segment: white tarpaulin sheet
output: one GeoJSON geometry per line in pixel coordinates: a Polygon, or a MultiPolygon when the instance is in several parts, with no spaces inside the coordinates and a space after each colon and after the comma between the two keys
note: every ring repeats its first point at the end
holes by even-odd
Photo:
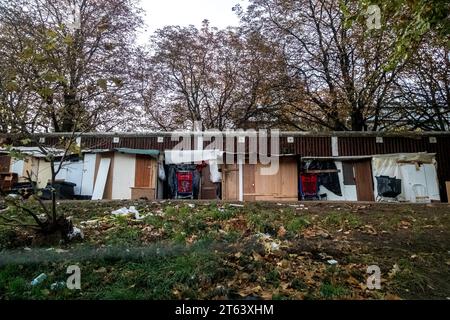
{"type": "Polygon", "coordinates": [[[223,151],[217,150],[166,150],[165,153],[165,164],[179,164],[200,163],[203,161],[218,160],[222,157],[223,151]]]}
{"type": "Polygon", "coordinates": [[[223,151],[217,150],[169,150],[165,152],[165,164],[179,164],[200,163],[204,161],[208,163],[210,167],[210,179],[213,183],[217,183],[221,181],[221,174],[219,171],[219,164],[222,161],[223,151]]]}
{"type": "Polygon", "coordinates": [[[400,200],[415,202],[427,202],[431,200],[440,200],[438,181],[436,167],[435,154],[425,153],[416,153],[412,154],[401,154],[381,155],[373,156],[372,161],[372,165],[375,187],[375,196],[377,199],[377,184],[376,177],[383,176],[387,176],[393,178],[400,179],[402,192],[398,198],[400,200]]]}

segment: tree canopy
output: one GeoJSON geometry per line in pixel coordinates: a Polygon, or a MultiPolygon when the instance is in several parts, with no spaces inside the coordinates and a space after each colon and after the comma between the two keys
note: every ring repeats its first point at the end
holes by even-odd
{"type": "Polygon", "coordinates": [[[205,129],[274,128],[294,130],[367,131],[394,130],[450,130],[450,105],[449,4],[445,1],[406,0],[380,1],[354,0],[251,0],[247,8],[233,8],[241,20],[240,26],[218,29],[205,20],[201,26],[167,26],[157,31],[143,45],[136,42],[137,32],[144,26],[143,13],[137,0],[0,0],[0,132],[169,130],[193,128],[195,121],[201,121],[205,129]],[[373,29],[367,25],[375,11],[381,23],[373,29]],[[368,6],[375,6],[380,10],[370,11],[368,6]]]}

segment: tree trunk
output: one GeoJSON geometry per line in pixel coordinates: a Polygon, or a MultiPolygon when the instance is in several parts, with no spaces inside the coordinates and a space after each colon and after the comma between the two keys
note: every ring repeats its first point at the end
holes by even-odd
{"type": "Polygon", "coordinates": [[[359,110],[353,110],[351,116],[351,123],[352,131],[364,131],[366,130],[366,126],[364,117],[361,111],[359,110]]]}

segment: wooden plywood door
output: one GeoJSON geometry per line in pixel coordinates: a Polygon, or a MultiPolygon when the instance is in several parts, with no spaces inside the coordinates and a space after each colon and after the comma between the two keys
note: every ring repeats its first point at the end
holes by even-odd
{"type": "Polygon", "coordinates": [[[255,201],[255,177],[256,165],[252,164],[246,164],[242,167],[244,168],[243,173],[243,183],[244,201],[255,201]]]}
{"type": "Polygon", "coordinates": [[[235,163],[231,165],[225,165],[222,167],[223,175],[222,184],[223,196],[223,200],[236,201],[238,200],[239,196],[238,192],[239,188],[238,167],[235,163]]]}
{"type": "Polygon", "coordinates": [[[357,201],[374,201],[374,194],[372,173],[371,164],[371,160],[360,161],[354,162],[354,166],[353,164],[355,178],[357,193],[357,201]]]}
{"type": "Polygon", "coordinates": [[[10,168],[11,158],[8,156],[4,155],[0,155],[0,172],[10,172],[10,168]]]}
{"type": "Polygon", "coordinates": [[[135,183],[135,187],[139,188],[146,187],[151,188],[149,187],[154,187],[154,161],[150,156],[136,155],[136,162],[135,183]]]}
{"type": "Polygon", "coordinates": [[[279,169],[274,175],[262,175],[261,171],[264,167],[269,168],[258,163],[256,170],[256,175],[255,179],[256,189],[255,200],[260,201],[264,201],[285,200],[294,201],[298,200],[297,160],[293,157],[288,157],[284,158],[280,158],[279,169]]]}
{"type": "Polygon", "coordinates": [[[200,194],[200,198],[204,200],[211,200],[216,199],[216,188],[215,183],[211,182],[210,175],[210,166],[206,166],[202,171],[201,187],[200,194]]]}
{"type": "Polygon", "coordinates": [[[280,162],[280,194],[277,196],[285,200],[294,201],[298,200],[298,177],[297,158],[283,158],[280,162]]]}

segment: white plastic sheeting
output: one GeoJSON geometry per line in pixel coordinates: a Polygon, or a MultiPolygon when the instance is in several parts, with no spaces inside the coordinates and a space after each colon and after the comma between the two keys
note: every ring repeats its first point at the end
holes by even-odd
{"type": "Polygon", "coordinates": [[[217,160],[222,157],[223,151],[217,150],[166,150],[165,153],[165,160],[166,164],[183,164],[200,162],[204,161],[217,160]]]}
{"type": "MultiPolygon", "coordinates": [[[[77,162],[67,162],[63,163],[59,172],[56,176],[56,180],[63,180],[67,182],[75,183],[74,191],[75,195],[81,195],[81,188],[83,177],[83,164],[82,160],[77,162]]],[[[55,170],[57,170],[61,162],[57,162],[55,165],[55,170]]]]}
{"type": "Polygon", "coordinates": [[[356,185],[344,185],[343,170],[343,166],[342,161],[335,161],[335,164],[338,171],[339,182],[342,192],[342,196],[337,195],[322,185],[319,186],[319,194],[326,194],[326,199],[329,201],[357,201],[357,196],[356,185]]]}
{"type": "Polygon", "coordinates": [[[425,153],[415,153],[413,154],[401,154],[381,155],[373,156],[372,161],[372,168],[375,186],[374,187],[375,197],[378,198],[376,177],[381,176],[387,176],[394,178],[401,179],[402,192],[397,199],[402,201],[417,202],[428,202],[432,200],[440,201],[437,172],[436,167],[435,154],[425,153]]]}
{"type": "Polygon", "coordinates": [[[211,182],[216,183],[222,182],[221,181],[221,175],[219,171],[218,162],[217,160],[211,160],[209,161],[210,171],[210,178],[211,182]]]}
{"type": "Polygon", "coordinates": [[[223,151],[217,150],[212,150],[208,149],[206,150],[169,150],[165,151],[165,160],[166,164],[179,164],[196,163],[200,163],[204,161],[208,163],[210,167],[210,180],[214,183],[221,182],[221,174],[219,171],[219,163],[223,155],[223,151]]]}

